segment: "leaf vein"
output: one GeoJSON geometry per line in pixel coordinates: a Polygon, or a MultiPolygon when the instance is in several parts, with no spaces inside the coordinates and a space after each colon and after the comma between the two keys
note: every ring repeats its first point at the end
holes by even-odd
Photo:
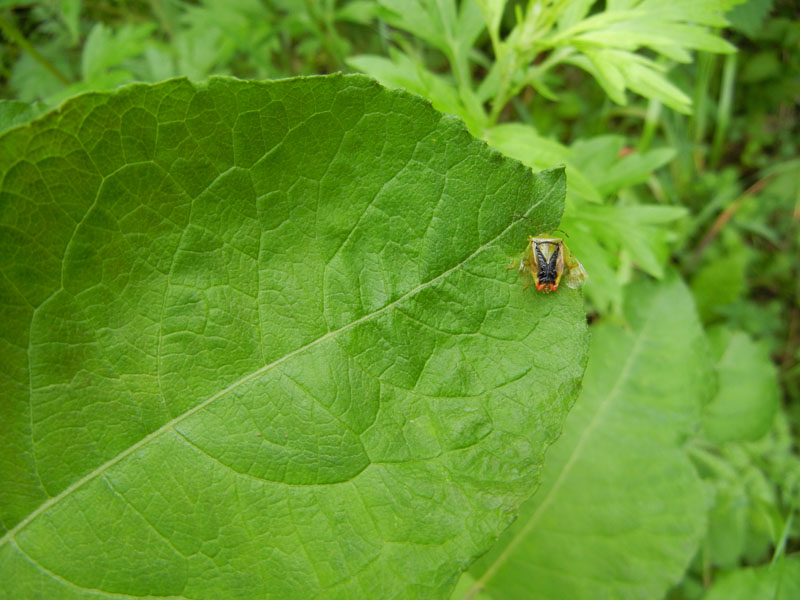
{"type": "MultiPolygon", "coordinates": [[[[511,222],[495,236],[489,239],[463,260],[436,276],[418,285],[390,303],[343,326],[336,330],[331,331],[240,378],[190,409],[174,418],[107,461],[42,504],[0,538],[0,548],[40,515],[84,485],[97,477],[156,438],[171,430],[179,423],[203,409],[216,400],[266,372],[298,355],[366,322],[370,321],[391,310],[409,298],[421,292],[462,267],[483,252],[514,227],[515,223],[511,222]]],[[[532,211],[542,200],[530,207],[532,211]]]]}

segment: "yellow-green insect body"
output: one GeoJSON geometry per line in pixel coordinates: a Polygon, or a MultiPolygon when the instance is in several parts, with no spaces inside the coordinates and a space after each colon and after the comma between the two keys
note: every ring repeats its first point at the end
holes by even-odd
{"type": "Polygon", "coordinates": [[[519,266],[519,273],[525,272],[530,275],[538,291],[548,293],[556,291],[563,278],[567,286],[574,289],[582,287],[587,278],[586,270],[568,249],[561,238],[545,235],[541,236],[529,236],[527,246],[519,266]]]}

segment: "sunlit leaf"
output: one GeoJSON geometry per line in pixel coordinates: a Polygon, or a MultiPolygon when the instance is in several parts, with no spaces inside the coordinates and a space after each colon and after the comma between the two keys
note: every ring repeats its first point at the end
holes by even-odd
{"type": "Polygon", "coordinates": [[[743,332],[732,332],[720,327],[709,332],[712,347],[718,360],[719,389],[714,399],[706,408],[703,423],[706,436],[715,443],[723,443],[729,441],[751,441],[759,439],[769,431],[779,403],[780,393],[775,366],[771,360],[768,348],[758,344],[743,332]]]}
{"type": "Polygon", "coordinates": [[[686,438],[698,425],[701,408],[713,389],[713,376],[704,337],[687,289],[674,275],[664,282],[634,286],[627,298],[626,316],[630,325],[625,328],[609,323],[594,327],[583,392],[569,416],[562,437],[548,452],[541,489],[523,507],[519,519],[505,532],[496,546],[470,570],[475,582],[463,598],[484,589],[493,600],[586,599],[606,598],[659,599],[682,576],[705,530],[706,491],[682,446],[686,438]]]}
{"type": "Polygon", "coordinates": [[[563,170],[535,174],[470,136],[458,119],[438,113],[419,97],[384,89],[366,77],[341,75],[260,83],[221,78],[196,86],[184,80],[81,96],[27,126],[0,137],[0,389],[0,597],[25,600],[117,597],[205,598],[427,598],[449,593],[460,571],[490,547],[536,484],[545,449],[558,435],[582,378],[587,335],[581,295],[566,288],[548,296],[525,290],[507,263],[523,249],[529,225],[509,216],[521,213],[554,228],[564,204],[563,170]]]}
{"type": "Polygon", "coordinates": [[[38,103],[30,103],[7,100],[0,100],[0,133],[4,132],[5,130],[18,125],[26,123],[44,112],[45,107],[38,103]]]}
{"type": "Polygon", "coordinates": [[[800,597],[800,558],[792,557],[776,564],[763,566],[755,568],[742,568],[722,575],[714,584],[709,592],[704,596],[704,600],[791,600],[800,597]]]}

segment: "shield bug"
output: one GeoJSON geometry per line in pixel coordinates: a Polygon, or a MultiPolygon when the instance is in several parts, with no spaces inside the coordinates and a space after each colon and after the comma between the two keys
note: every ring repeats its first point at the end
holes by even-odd
{"type": "MultiPolygon", "coordinates": [[[[548,234],[539,234],[528,238],[527,246],[519,265],[519,273],[525,272],[530,275],[538,291],[549,293],[557,290],[563,276],[568,287],[575,289],[582,287],[588,277],[585,269],[569,250],[561,238],[552,236],[552,232],[548,234]]],[[[512,215],[516,218],[528,218],[520,215],[512,215]]],[[[516,267],[515,261],[508,269],[516,267]]],[[[524,289],[531,285],[527,284],[524,289]]]]}

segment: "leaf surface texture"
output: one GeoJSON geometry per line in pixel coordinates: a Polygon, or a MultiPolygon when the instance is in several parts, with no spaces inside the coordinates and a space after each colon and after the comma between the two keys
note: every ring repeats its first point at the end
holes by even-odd
{"type": "Polygon", "coordinates": [[[0,411],[0,598],[350,598],[439,597],[450,590],[460,570],[488,549],[536,484],[545,449],[557,436],[583,376],[587,336],[581,296],[566,289],[548,297],[525,291],[506,265],[523,250],[529,224],[509,216],[523,213],[544,226],[555,227],[564,205],[563,171],[535,174],[471,137],[458,119],[439,114],[419,97],[384,89],[366,77],[342,75],[261,83],[219,78],[199,86],[180,80],[79,97],[31,124],[10,130],[0,139],[1,385],[5,395],[0,411]]]}
{"type": "Polygon", "coordinates": [[[606,322],[593,327],[589,361],[583,391],[567,420],[563,434],[548,452],[540,490],[523,506],[519,519],[506,531],[491,552],[477,562],[459,586],[458,598],[547,600],[596,598],[659,599],[681,578],[704,533],[708,500],[703,484],[682,445],[699,426],[702,407],[714,390],[713,364],[687,288],[673,275],[665,281],[632,286],[626,311],[628,328],[606,322]]]}

